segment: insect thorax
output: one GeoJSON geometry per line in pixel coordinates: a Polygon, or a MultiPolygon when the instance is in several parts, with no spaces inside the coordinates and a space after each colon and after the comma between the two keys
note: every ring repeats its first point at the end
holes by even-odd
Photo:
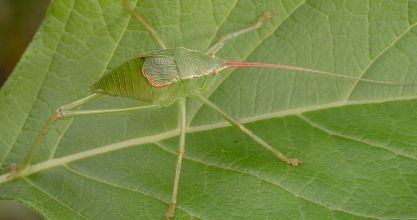
{"type": "Polygon", "coordinates": [[[182,47],[179,47],[175,49],[168,49],[141,55],[145,59],[142,70],[144,75],[152,86],[157,87],[164,87],[176,82],[183,80],[187,80],[204,76],[215,73],[217,71],[221,70],[224,66],[224,60],[196,51],[187,49],[182,47]]]}
{"type": "Polygon", "coordinates": [[[211,74],[215,74],[216,72],[221,70],[224,66],[225,61],[222,59],[202,53],[198,51],[191,50],[184,48],[180,47],[175,49],[174,55],[178,70],[179,70],[180,79],[184,80],[185,79],[190,79],[200,77],[211,74]]]}

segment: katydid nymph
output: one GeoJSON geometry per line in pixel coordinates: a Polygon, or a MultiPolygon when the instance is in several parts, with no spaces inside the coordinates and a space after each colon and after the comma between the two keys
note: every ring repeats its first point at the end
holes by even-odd
{"type": "Polygon", "coordinates": [[[130,14],[140,22],[145,29],[149,31],[157,43],[161,46],[161,50],[146,53],[125,62],[96,81],[90,88],[91,94],[79,100],[58,108],[47,121],[28,150],[28,154],[22,163],[11,168],[10,178],[18,178],[29,174],[32,158],[46,133],[57,120],[87,115],[146,110],[167,107],[177,103],[179,107],[179,128],[178,132],[179,142],[177,161],[170,204],[165,218],[173,217],[177,201],[182,160],[184,155],[186,142],[186,98],[195,98],[219,114],[227,121],[241,131],[260,146],[274,155],[280,160],[292,166],[298,166],[304,162],[299,159],[289,157],[259,137],[236,119],[224,111],[214,103],[210,101],[205,92],[208,90],[206,81],[211,78],[217,77],[224,69],[246,67],[284,69],[327,75],[331,77],[339,77],[345,80],[358,81],[366,81],[372,83],[401,85],[405,83],[361,79],[324,71],[301,67],[285,65],[254,62],[248,62],[232,61],[219,58],[215,55],[226,45],[228,41],[240,36],[258,29],[272,16],[272,12],[266,12],[253,24],[244,29],[226,35],[205,52],[197,51],[181,47],[167,48],[158,33],[138,14],[125,1],[125,5],[130,14]],[[103,96],[120,96],[139,100],[148,104],[130,108],[85,110],[78,109],[84,104],[103,96]]]}

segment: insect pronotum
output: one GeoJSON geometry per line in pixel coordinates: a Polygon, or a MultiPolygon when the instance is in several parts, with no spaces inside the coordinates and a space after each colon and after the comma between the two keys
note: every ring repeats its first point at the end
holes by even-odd
{"type": "Polygon", "coordinates": [[[186,116],[186,98],[191,97],[196,98],[219,114],[227,121],[274,155],[280,160],[290,165],[295,166],[302,164],[302,160],[288,157],[259,137],[234,118],[206,98],[204,94],[207,77],[215,77],[223,70],[227,68],[254,67],[294,70],[326,75],[343,78],[347,80],[364,81],[374,83],[394,85],[407,85],[406,83],[365,79],[357,78],[329,72],[295,66],[261,63],[224,60],[215,56],[218,51],[230,40],[259,28],[272,16],[272,12],[266,12],[251,26],[226,35],[211,47],[205,53],[181,47],[171,49],[167,48],[157,32],[138,14],[131,8],[128,2],[124,0],[125,7],[133,17],[141,23],[157,42],[161,46],[162,50],[143,54],[122,64],[102,77],[90,87],[91,94],[77,101],[61,106],[49,118],[31,145],[23,162],[19,165],[15,165],[10,168],[9,179],[23,177],[30,168],[32,158],[43,137],[57,120],[80,116],[107,113],[135,111],[167,107],[177,102],[179,106],[179,144],[176,168],[171,201],[166,214],[166,219],[173,217],[177,201],[177,197],[181,168],[181,164],[184,152],[185,144],[186,116]],[[140,100],[148,104],[135,107],[114,109],[78,110],[80,106],[101,96],[121,96],[140,100]]]}

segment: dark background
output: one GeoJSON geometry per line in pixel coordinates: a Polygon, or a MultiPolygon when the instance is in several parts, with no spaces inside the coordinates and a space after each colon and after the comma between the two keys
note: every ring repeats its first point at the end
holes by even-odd
{"type": "Polygon", "coordinates": [[[49,1],[50,0],[0,0],[0,87],[3,85],[8,76],[13,70],[32,38],[39,26],[45,14],[49,1]]]}
{"type": "MultiPolygon", "coordinates": [[[[38,28],[45,14],[49,1],[50,0],[0,0],[0,87],[2,86],[9,75],[10,75],[18,61],[30,42],[34,34],[38,28]]],[[[16,202],[0,200],[0,220],[39,220],[42,218],[39,217],[29,209],[16,202]]]]}

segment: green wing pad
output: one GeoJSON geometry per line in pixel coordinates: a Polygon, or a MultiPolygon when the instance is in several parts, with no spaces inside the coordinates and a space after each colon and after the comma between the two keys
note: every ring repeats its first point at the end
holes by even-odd
{"type": "Polygon", "coordinates": [[[159,52],[149,53],[141,56],[144,58],[144,63],[142,68],[142,72],[145,77],[152,86],[158,88],[167,86],[179,80],[179,73],[177,69],[173,54],[173,50],[169,49],[168,50],[158,51],[159,52]]]}

